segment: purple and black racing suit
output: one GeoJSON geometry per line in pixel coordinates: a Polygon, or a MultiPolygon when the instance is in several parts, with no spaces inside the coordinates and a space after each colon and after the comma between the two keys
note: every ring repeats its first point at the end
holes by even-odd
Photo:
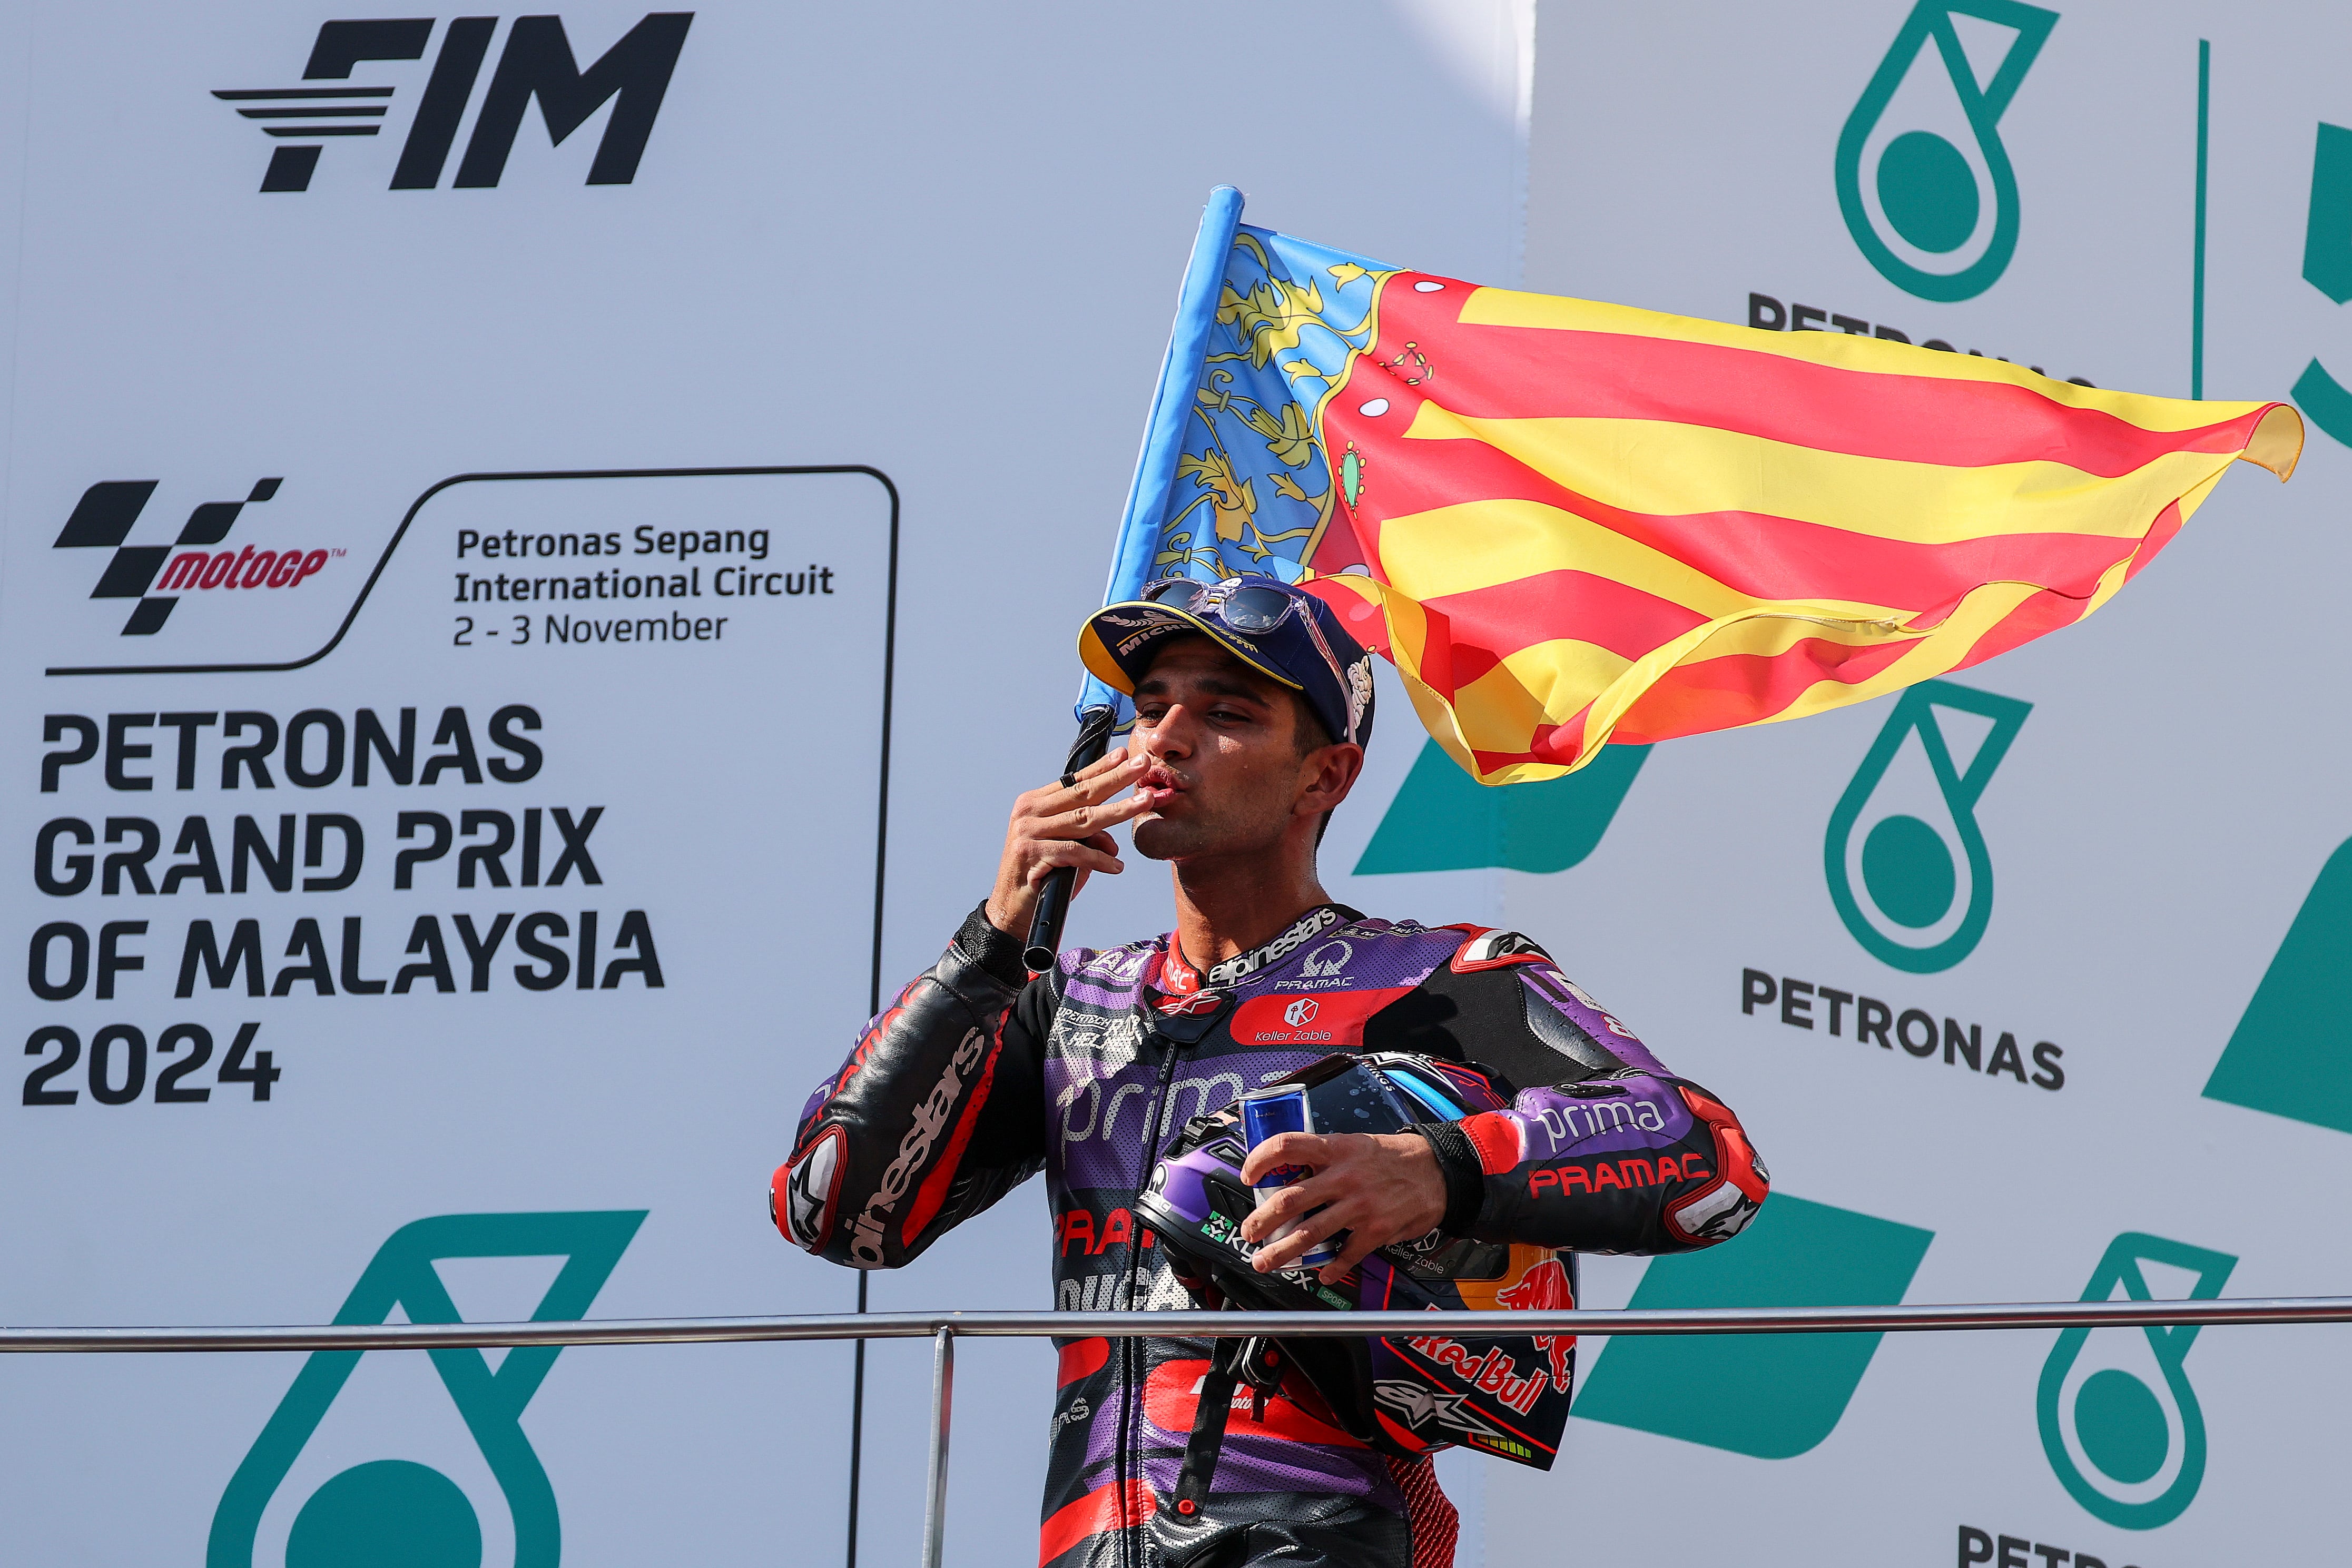
{"type": "MultiPolygon", "coordinates": [[[[974,912],[940,959],[866,1028],[846,1062],[810,1099],[772,1192],[779,1227],[803,1249],[855,1268],[896,1268],[1043,1169],[1047,1175],[1056,1304],[1062,1310],[1173,1309],[1192,1304],[1132,1207],[1153,1166],[1188,1119],[1334,1051],[1398,1051],[1483,1063],[1518,1088],[1511,1108],[1425,1129],[1447,1181],[1446,1234],[1594,1252],[1664,1253],[1706,1246],[1738,1233],[1765,1197],[1767,1176],[1732,1113],[1709,1093],[1668,1071],[1524,937],[1467,926],[1423,927],[1323,904],[1265,945],[1199,973],[1165,936],[1108,951],[1073,950],[1035,977],[1021,967],[1021,944],[974,912]]],[[[1451,1564],[1456,1521],[1427,1462],[1391,1459],[1339,1430],[1311,1388],[1288,1383],[1256,1413],[1239,1401],[1226,1427],[1211,1511],[1219,1521],[1216,1567],[1255,1562],[1399,1568],[1451,1564]]],[[[1172,1561],[1152,1518],[1172,1493],[1211,1350],[1207,1340],[1059,1340],[1059,1380],[1040,1549],[1041,1568],[1148,1568],[1172,1561]]]]}

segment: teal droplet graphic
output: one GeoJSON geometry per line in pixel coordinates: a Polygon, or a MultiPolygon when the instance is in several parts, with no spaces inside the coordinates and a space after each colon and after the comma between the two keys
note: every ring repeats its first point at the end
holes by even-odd
{"type": "Polygon", "coordinates": [[[1958,887],[1957,868],[1948,848],[1930,825],[1915,816],[1893,815],[1879,821],[1865,838],[1862,857],[1864,883],[1882,913],[1906,927],[1924,928],[1934,925],[1950,910],[1958,887]]]}
{"type": "Polygon", "coordinates": [[[1498,867],[1537,874],[1554,873],[1580,864],[1596,850],[1651,749],[1647,745],[1610,745],[1584,768],[1557,779],[1493,788],[1479,785],[1433,741],[1428,741],[1352,871],[1357,875],[1498,867]]]}
{"type": "Polygon", "coordinates": [[[1832,168],[1840,212],[1857,246],[1885,278],[1921,298],[1950,303],[1978,297],[2000,278],[2015,253],[2021,207],[2017,178],[1997,127],[2058,18],[2058,13],[2017,0],[1917,0],[1848,116],[1839,138],[1832,168]],[[1997,58],[1973,58],[1955,27],[1961,16],[2007,30],[2014,36],[1997,58]],[[1962,266],[1956,254],[1981,231],[1984,238],[1962,266]],[[1866,192],[1876,193],[1878,212],[1871,212],[1866,192]],[[1895,253],[1897,241],[1912,251],[1908,257],[1895,253]],[[1975,149],[1965,158],[1958,149],[1973,140],[1975,149]]]}
{"type": "MultiPolygon", "coordinates": [[[[2052,1471],[2074,1500],[2104,1522],[2126,1530],[2154,1530],[2177,1520],[2197,1497],[2206,1469],[2208,1439],[2200,1401],[2184,1364],[2200,1326],[2187,1324],[2140,1328],[2146,1345],[2143,1373],[2095,1364],[2075,1382],[2072,1373],[2092,1343],[2094,1330],[2077,1327],[2062,1332],[2043,1364],[2035,1395],[2036,1424],[2052,1471]],[[2144,1488],[2170,1469],[2160,1496],[2123,1495],[2144,1488]]],[[[2081,1296],[2084,1301],[2157,1299],[2141,1264],[2151,1261],[2194,1276],[2185,1299],[2217,1300],[2237,1261],[2236,1257],[2138,1232],[2125,1232],[2111,1241],[2081,1296]]],[[[2107,1359],[2135,1330],[2099,1330],[2109,1337],[2100,1359],[2107,1359]]]]}
{"type": "Polygon", "coordinates": [[[480,1568],[483,1539],[473,1508],[461,1490],[439,1471],[409,1461],[383,1460],[361,1465],[339,1473],[312,1495],[294,1521],[287,1546],[286,1568],[480,1568]]]}
{"type": "Polygon", "coordinates": [[[1895,968],[1922,975],[1948,969],[1968,956],[1986,931],[1992,909],[1994,867],[1974,812],[1979,800],[2032,707],[2030,703],[1941,680],[1927,680],[1904,692],[1832,812],[1823,843],[1824,867],[1832,903],[1847,929],[1868,952],[1895,968]],[[1964,768],[1958,767],[1937,716],[1938,709],[1955,710],[1989,722],[1964,768]],[[1898,756],[1914,739],[1943,808],[1921,792],[1916,763],[1879,806],[1874,804],[1898,756]],[[1914,937],[1912,932],[1939,932],[1931,941],[1914,937]]]}
{"type": "Polygon", "coordinates": [[[2083,1383],[2077,1394],[2074,1425],[2084,1453],[2100,1470],[2118,1483],[2136,1485],[2153,1478],[2163,1465],[2170,1443],[2161,1403],[2144,1383],[2123,1370],[2109,1368],[2094,1374],[2083,1383]]]}
{"type": "Polygon", "coordinates": [[[471,1503],[454,1481],[429,1467],[404,1460],[381,1460],[352,1467],[330,1479],[305,1504],[291,1527],[286,1552],[286,1568],[480,1568],[483,1552],[480,1528],[471,1503]]]}
{"type": "Polygon", "coordinates": [[[1904,239],[1926,252],[1940,254],[1956,250],[1976,231],[1980,204],[1976,178],[1962,154],[1948,141],[1929,131],[1911,131],[1896,138],[1885,148],[1876,174],[1877,193],[1889,223],[1904,239]]]}

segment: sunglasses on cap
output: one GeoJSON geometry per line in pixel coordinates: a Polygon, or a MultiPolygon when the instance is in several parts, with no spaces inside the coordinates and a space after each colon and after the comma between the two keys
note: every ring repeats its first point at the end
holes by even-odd
{"type": "Polygon", "coordinates": [[[1161,579],[1143,586],[1138,599],[1196,615],[1213,615],[1234,630],[1251,634],[1269,633],[1299,607],[1299,600],[1273,587],[1252,585],[1232,589],[1190,578],[1161,579]]]}

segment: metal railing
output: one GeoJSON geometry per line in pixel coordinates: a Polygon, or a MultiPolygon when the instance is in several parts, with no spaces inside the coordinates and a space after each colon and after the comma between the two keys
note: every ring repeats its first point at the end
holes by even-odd
{"type": "MultiPolygon", "coordinates": [[[[943,1541],[956,1337],[1326,1337],[1423,1333],[1436,1326],[1428,1312],[1276,1312],[1178,1311],[1148,1312],[963,1312],[530,1322],[271,1327],[0,1327],[0,1353],[79,1354],[333,1351],[928,1338],[933,1342],[932,1422],[922,1542],[922,1568],[940,1568],[943,1541]]],[[[2352,1322],[2352,1297],[1727,1309],[1514,1312],[1482,1320],[1490,1333],[1512,1334],[1675,1335],[1737,1333],[1884,1333],[2352,1322]]],[[[1450,1315],[1444,1325],[1468,1337],[1488,1337],[1450,1315]]]]}

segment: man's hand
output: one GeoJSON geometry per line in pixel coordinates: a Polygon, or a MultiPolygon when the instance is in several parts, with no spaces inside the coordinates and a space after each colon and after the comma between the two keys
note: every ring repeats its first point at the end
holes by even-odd
{"type": "Polygon", "coordinates": [[[1378,1247],[1419,1239],[1435,1228],[1445,1213],[1447,1195],[1444,1180],[1429,1141],[1416,1134],[1384,1134],[1288,1133],[1265,1141],[1249,1153],[1242,1176],[1253,1183],[1278,1166],[1307,1166],[1316,1173],[1264,1200],[1240,1228],[1244,1239],[1261,1243],[1288,1222],[1321,1206],[1321,1210],[1277,1242],[1259,1247],[1252,1264],[1260,1274],[1289,1267],[1310,1247],[1342,1228],[1350,1232],[1343,1251],[1318,1273],[1323,1283],[1334,1283],[1378,1247]]]}
{"type": "Polygon", "coordinates": [[[1094,871],[1116,875],[1124,869],[1108,829],[1148,810],[1151,798],[1139,794],[1115,800],[1119,791],[1134,784],[1145,772],[1149,760],[1118,751],[1080,770],[1070,788],[1056,783],[1024,793],[1015,801],[994,888],[986,904],[987,919],[997,930],[1025,940],[1043,882],[1055,868],[1066,865],[1077,869],[1073,896],[1094,871]]]}

